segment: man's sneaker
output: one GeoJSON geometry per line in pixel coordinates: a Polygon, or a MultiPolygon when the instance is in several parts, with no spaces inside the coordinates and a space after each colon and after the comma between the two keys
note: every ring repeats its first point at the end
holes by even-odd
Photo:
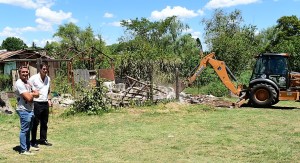
{"type": "Polygon", "coordinates": [[[38,144],[36,142],[35,144],[31,144],[31,147],[39,148],[38,144]]]}
{"type": "Polygon", "coordinates": [[[29,151],[24,151],[19,154],[24,155],[26,155],[31,156],[29,155],[34,155],[34,153],[32,153],[29,151]]]}
{"type": "Polygon", "coordinates": [[[33,145],[31,145],[30,150],[31,151],[39,151],[39,148],[37,144],[33,145]]]}
{"type": "Polygon", "coordinates": [[[52,146],[51,142],[50,144],[46,139],[45,141],[41,141],[39,144],[48,146],[52,146]]]}

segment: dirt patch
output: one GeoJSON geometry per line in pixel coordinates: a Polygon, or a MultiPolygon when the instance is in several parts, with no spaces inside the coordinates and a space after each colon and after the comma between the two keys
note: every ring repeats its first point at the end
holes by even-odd
{"type": "Polygon", "coordinates": [[[229,101],[225,101],[224,99],[220,98],[210,95],[195,95],[197,96],[193,96],[187,100],[189,103],[196,104],[204,104],[211,105],[217,107],[222,107],[233,108],[233,103],[229,101]]]}

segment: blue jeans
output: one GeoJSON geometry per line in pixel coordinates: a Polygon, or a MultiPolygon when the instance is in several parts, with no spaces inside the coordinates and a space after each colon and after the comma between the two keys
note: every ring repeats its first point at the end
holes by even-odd
{"type": "Polygon", "coordinates": [[[30,148],[30,131],[32,127],[33,123],[34,114],[33,111],[21,111],[17,110],[17,112],[20,118],[20,123],[21,127],[20,134],[20,142],[21,152],[28,151],[30,148]]]}

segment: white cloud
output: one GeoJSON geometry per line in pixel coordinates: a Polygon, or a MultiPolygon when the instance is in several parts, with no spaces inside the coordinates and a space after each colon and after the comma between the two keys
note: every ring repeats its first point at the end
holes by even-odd
{"type": "Polygon", "coordinates": [[[244,5],[254,3],[261,1],[262,0],[212,0],[208,2],[205,6],[205,8],[210,9],[222,8],[226,7],[230,7],[240,5],[244,5]]]}
{"type": "MultiPolygon", "coordinates": [[[[55,25],[59,25],[63,23],[63,21],[66,21],[76,23],[77,21],[76,19],[72,18],[72,13],[70,12],[65,12],[61,10],[57,11],[54,11],[49,8],[54,4],[54,0],[0,0],[0,4],[4,4],[18,6],[24,8],[31,9],[35,10],[35,17],[36,15],[35,23],[37,24],[36,27],[31,27],[27,26],[27,27],[16,28],[6,27],[1,31],[0,32],[0,37],[14,37],[21,38],[27,43],[26,39],[22,38],[23,34],[27,32],[47,31],[51,31],[54,24],[55,25]]],[[[34,40],[37,44],[38,45],[43,47],[48,40],[50,39],[38,41],[40,40],[34,40]]]]}
{"type": "Polygon", "coordinates": [[[39,30],[46,31],[50,31],[52,28],[52,24],[49,22],[48,22],[41,18],[37,18],[35,21],[38,25],[37,26],[39,30]]]}
{"type": "Polygon", "coordinates": [[[34,9],[45,6],[48,7],[52,6],[54,4],[54,0],[0,0],[0,3],[11,5],[17,6],[30,9],[34,9]]]}
{"type": "Polygon", "coordinates": [[[192,37],[192,38],[197,39],[195,38],[200,38],[201,36],[201,32],[197,31],[191,33],[192,37]]]}
{"type": "Polygon", "coordinates": [[[107,25],[111,26],[120,27],[121,26],[120,22],[110,22],[112,23],[108,23],[107,25]]]}
{"type": "Polygon", "coordinates": [[[204,16],[204,10],[203,9],[199,9],[197,12],[198,14],[202,16],[203,14],[204,16]]]}
{"type": "Polygon", "coordinates": [[[14,37],[18,36],[18,34],[13,28],[9,27],[5,27],[1,33],[0,31],[0,36],[5,37],[14,37]]]}
{"type": "Polygon", "coordinates": [[[38,30],[34,27],[31,27],[27,26],[29,27],[17,28],[5,27],[1,33],[0,31],[0,36],[7,37],[19,37],[19,35],[20,35],[24,32],[29,32],[36,31],[38,30]]]}
{"type": "Polygon", "coordinates": [[[13,37],[20,38],[22,40],[28,45],[25,37],[24,39],[22,36],[22,34],[25,32],[29,32],[36,31],[38,30],[34,27],[30,27],[18,28],[5,27],[2,32],[0,32],[1,43],[4,39],[5,38],[9,37],[13,37]],[[1,38],[2,36],[3,38],[3,39],[1,38]]]}
{"type": "Polygon", "coordinates": [[[155,20],[163,19],[167,17],[174,16],[176,16],[180,18],[190,18],[195,17],[199,15],[200,14],[193,11],[194,10],[189,10],[185,8],[180,6],[176,6],[172,8],[169,6],[166,7],[166,8],[160,11],[153,11],[151,14],[151,18],[155,20]]]}
{"type": "Polygon", "coordinates": [[[78,21],[78,20],[74,18],[70,18],[69,17],[68,22],[77,23],[78,21]]]}
{"type": "Polygon", "coordinates": [[[45,21],[49,21],[50,23],[57,24],[61,24],[62,21],[65,20],[72,18],[72,13],[70,12],[66,13],[61,10],[57,11],[59,12],[53,11],[50,9],[46,7],[41,7],[43,8],[38,8],[36,11],[36,16],[39,18],[43,19],[45,21]]]}
{"type": "Polygon", "coordinates": [[[192,38],[197,39],[195,38],[200,38],[201,36],[201,32],[199,31],[195,31],[192,29],[187,29],[184,31],[182,32],[189,33],[190,33],[192,37],[192,38]]]}
{"type": "Polygon", "coordinates": [[[105,13],[103,17],[107,18],[111,18],[115,16],[114,15],[110,13],[105,13]]]}
{"type": "Polygon", "coordinates": [[[49,43],[54,42],[58,41],[54,38],[55,39],[43,39],[41,40],[35,39],[29,44],[30,43],[25,43],[29,46],[31,46],[32,42],[33,42],[39,47],[44,47],[48,41],[49,43]]]}
{"type": "Polygon", "coordinates": [[[28,27],[19,28],[17,29],[21,32],[19,33],[28,32],[36,31],[38,30],[34,27],[32,27],[28,26],[28,27]]]}

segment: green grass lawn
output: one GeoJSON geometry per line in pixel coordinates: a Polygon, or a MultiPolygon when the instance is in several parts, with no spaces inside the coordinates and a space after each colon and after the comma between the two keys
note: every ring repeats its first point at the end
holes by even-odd
{"type": "Polygon", "coordinates": [[[237,109],[219,108],[214,108],[210,106],[181,104],[176,103],[162,104],[150,107],[134,108],[125,108],[117,110],[98,116],[79,116],[65,117],[59,116],[62,110],[54,109],[49,120],[49,141],[54,145],[50,147],[40,146],[40,151],[36,152],[36,156],[26,156],[20,155],[14,149],[19,143],[19,119],[17,115],[6,115],[0,114],[0,162],[165,162],[286,162],[299,162],[300,158],[300,102],[280,102],[276,107],[268,109],[244,108],[237,109]]]}

